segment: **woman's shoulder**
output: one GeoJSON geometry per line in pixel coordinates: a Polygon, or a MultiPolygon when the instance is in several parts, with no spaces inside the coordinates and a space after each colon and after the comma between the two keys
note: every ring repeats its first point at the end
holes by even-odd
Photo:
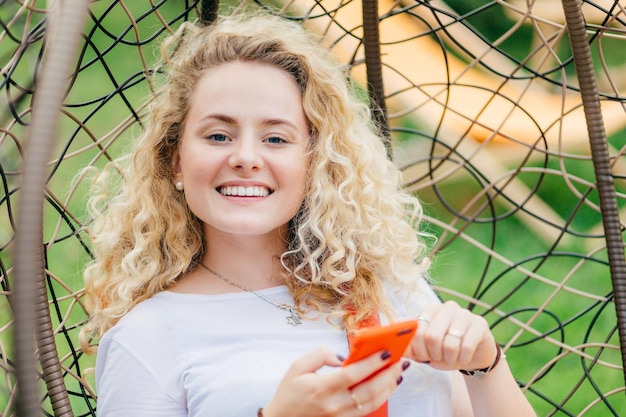
{"type": "MultiPolygon", "coordinates": [[[[177,404],[184,404],[184,394],[181,388],[180,380],[185,364],[182,360],[182,347],[179,337],[171,332],[172,327],[167,314],[167,300],[156,297],[140,302],[114,326],[105,333],[99,343],[96,362],[96,385],[99,391],[99,412],[101,405],[112,414],[116,406],[119,412],[118,400],[123,404],[136,404],[148,396],[153,401],[155,396],[159,396],[158,400],[167,406],[171,406],[166,399],[173,398],[177,404]],[[137,388],[137,383],[141,387],[152,387],[148,392],[137,388]]],[[[122,415],[129,415],[131,407],[122,415]]]]}
{"type": "Polygon", "coordinates": [[[391,305],[399,318],[416,317],[428,304],[441,303],[440,299],[431,286],[426,277],[418,276],[411,280],[385,282],[384,287],[386,296],[391,305]]]}
{"type": "Polygon", "coordinates": [[[139,303],[127,313],[111,328],[102,337],[101,344],[114,341],[121,344],[126,345],[133,343],[153,343],[169,334],[169,330],[172,326],[169,319],[168,310],[170,310],[172,302],[166,293],[159,293],[154,296],[139,303]]]}

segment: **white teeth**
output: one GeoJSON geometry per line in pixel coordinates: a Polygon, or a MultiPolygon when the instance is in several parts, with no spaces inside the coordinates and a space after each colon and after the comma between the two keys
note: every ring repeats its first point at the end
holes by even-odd
{"type": "Polygon", "coordinates": [[[250,186],[246,187],[242,186],[227,186],[225,187],[220,187],[219,191],[222,195],[229,196],[236,196],[259,197],[264,197],[270,194],[267,188],[259,186],[250,186]]]}

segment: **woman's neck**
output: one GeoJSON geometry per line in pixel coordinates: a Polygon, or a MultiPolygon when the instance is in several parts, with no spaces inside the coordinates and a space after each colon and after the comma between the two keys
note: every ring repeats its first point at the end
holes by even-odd
{"type": "Polygon", "coordinates": [[[224,236],[219,233],[209,233],[206,239],[206,248],[202,263],[221,276],[251,289],[259,289],[271,287],[283,284],[283,268],[279,258],[286,249],[285,243],[276,236],[272,237],[266,236],[224,236]]]}

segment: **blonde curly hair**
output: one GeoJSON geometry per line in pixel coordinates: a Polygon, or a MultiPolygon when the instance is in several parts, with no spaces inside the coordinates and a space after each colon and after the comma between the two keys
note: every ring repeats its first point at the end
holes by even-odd
{"type": "Polygon", "coordinates": [[[196,84],[209,68],[233,61],[255,62],[274,66],[292,75],[301,89],[304,111],[310,125],[311,137],[306,197],[297,215],[291,220],[288,250],[281,257],[288,285],[301,311],[329,311],[344,318],[349,327],[377,310],[390,313],[382,288],[382,281],[394,280],[409,283],[426,269],[425,246],[416,230],[422,213],[417,199],[400,191],[400,172],[386,157],[385,149],[376,130],[372,125],[368,108],[357,96],[341,67],[333,62],[320,42],[296,24],[278,17],[247,13],[221,18],[208,28],[186,23],[165,42],[162,49],[166,82],[153,99],[148,125],[132,151],[125,159],[112,164],[95,178],[89,206],[94,219],[90,232],[95,259],[85,270],[85,295],[90,317],[82,332],[82,348],[87,348],[92,337],[99,337],[137,304],[170,286],[174,281],[198,264],[204,252],[202,224],[189,210],[181,193],[175,189],[171,162],[196,84]],[[122,180],[114,197],[109,196],[113,170],[122,170],[122,180]]]}

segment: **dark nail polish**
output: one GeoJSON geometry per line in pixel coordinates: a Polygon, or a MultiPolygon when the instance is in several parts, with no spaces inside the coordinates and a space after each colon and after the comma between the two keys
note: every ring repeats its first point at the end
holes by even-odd
{"type": "Polygon", "coordinates": [[[337,354],[337,356],[338,360],[342,362],[345,361],[346,358],[344,356],[337,354]]]}
{"type": "Polygon", "coordinates": [[[384,351],[381,355],[381,359],[384,360],[386,360],[390,358],[391,357],[391,353],[388,351],[384,351]]]}
{"type": "Polygon", "coordinates": [[[400,385],[403,380],[403,377],[401,376],[399,376],[396,381],[398,386],[399,385],[400,385]]]}
{"type": "Polygon", "coordinates": [[[408,367],[409,369],[410,363],[410,361],[406,361],[402,363],[402,370],[405,371],[408,367]]]}
{"type": "Polygon", "coordinates": [[[425,364],[430,364],[430,361],[423,361],[420,363],[425,364]]]}

